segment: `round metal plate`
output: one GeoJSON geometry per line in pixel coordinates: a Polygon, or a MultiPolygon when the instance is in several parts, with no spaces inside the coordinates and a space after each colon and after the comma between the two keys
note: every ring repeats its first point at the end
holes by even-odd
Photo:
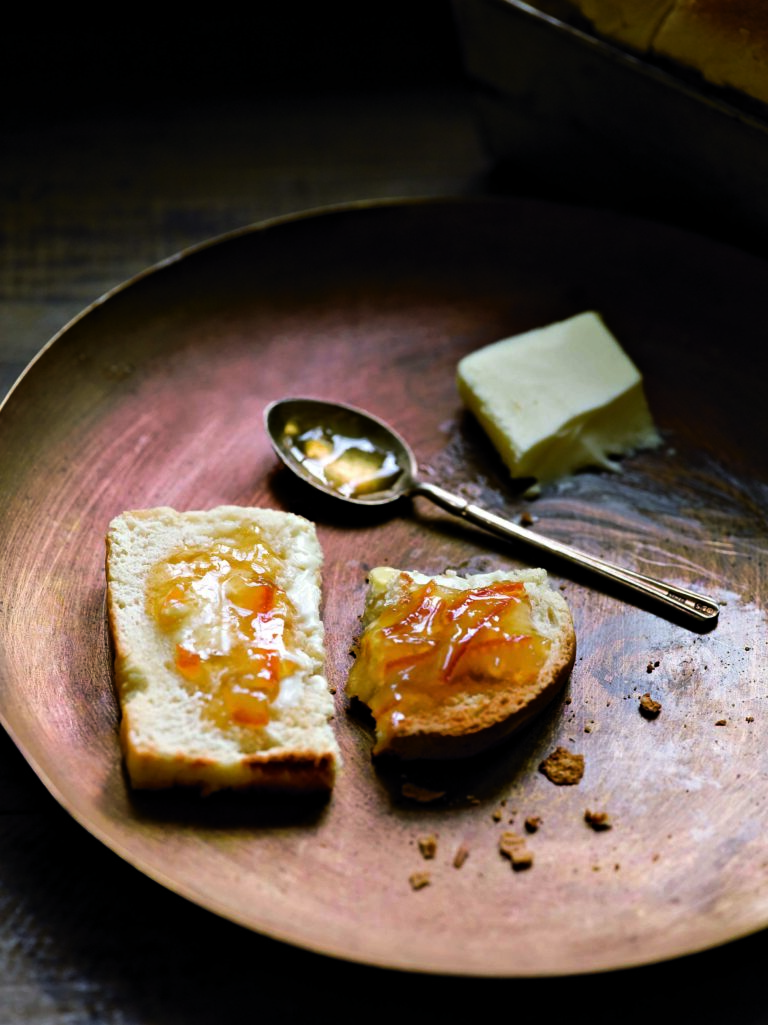
{"type": "Polygon", "coordinates": [[[85,827],[142,871],[193,901],[255,930],[317,951],[378,965],[444,973],[505,976],[573,973],[643,963],[705,948],[761,928],[768,922],[768,861],[766,625],[763,594],[768,535],[763,383],[752,344],[768,335],[768,266],[754,258],[668,228],[602,214],[523,201],[467,200],[358,206],[257,226],[200,247],[136,279],[93,306],[52,341],[12,392],[0,414],[0,556],[0,717],[50,791],[85,827]],[[336,689],[338,734],[346,761],[332,798],[322,807],[269,802],[254,796],[133,795],[122,773],[104,606],[104,535],[110,518],[125,509],[163,504],[200,509],[222,502],[291,508],[316,520],[325,552],[324,597],[329,679],[336,689]],[[382,562],[432,572],[523,565],[532,557],[417,502],[391,513],[344,510],[301,487],[277,461],[261,426],[265,405],[288,393],[343,400],[388,420],[414,447],[424,475],[513,518],[532,511],[536,529],[621,564],[710,593],[724,604],[716,629],[700,634],[549,565],[573,609],[580,651],[564,698],[504,748],[473,762],[450,766],[374,766],[369,726],[345,707],[344,682],[369,567],[382,562]],[[480,345],[587,310],[598,310],[645,374],[648,398],[666,445],[626,461],[622,475],[583,473],[549,489],[534,503],[523,499],[458,401],[454,380],[457,359],[480,345]],[[585,776],[577,786],[554,786],[537,767],[558,744],[585,756],[585,776]],[[497,849],[502,832],[524,833],[535,864],[516,873],[497,849]],[[656,720],[641,716],[638,699],[648,691],[663,707],[656,720]],[[608,812],[613,828],[595,832],[585,821],[586,810],[608,812]],[[424,859],[418,841],[432,834],[438,842],[435,857],[424,859]],[[409,877],[428,871],[430,885],[413,890],[409,877]],[[536,832],[524,831],[527,817],[541,819],[536,832]]]}

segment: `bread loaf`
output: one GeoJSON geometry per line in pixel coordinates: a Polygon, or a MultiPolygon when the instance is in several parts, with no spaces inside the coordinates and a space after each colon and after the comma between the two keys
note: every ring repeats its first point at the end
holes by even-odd
{"type": "Polygon", "coordinates": [[[327,789],[332,785],[340,756],[330,720],[334,707],[324,674],[324,636],[319,612],[322,554],[314,526],[303,518],[274,510],[223,506],[208,511],[178,512],[166,507],[126,512],[111,522],[107,537],[108,616],[114,648],[114,675],[121,713],[121,740],[129,780],[136,789],[186,785],[208,792],[224,788],[327,789]]]}
{"type": "Polygon", "coordinates": [[[674,4],[674,0],[570,0],[592,24],[597,31],[607,37],[641,51],[649,50],[662,22],[674,4]]]}
{"type": "Polygon", "coordinates": [[[450,572],[430,577],[417,572],[378,567],[371,571],[356,656],[347,681],[346,696],[366,703],[375,721],[374,755],[390,753],[406,759],[466,757],[494,746],[537,713],[554,697],[566,681],[575,659],[576,639],[571,613],[563,596],[548,585],[546,571],[538,569],[460,576],[450,572]]]}
{"type": "Polygon", "coordinates": [[[768,103],[768,7],[759,0],[678,0],[661,25],[653,41],[653,48],[656,53],[697,69],[711,83],[736,89],[764,103],[768,103]]]}
{"type": "Polygon", "coordinates": [[[571,0],[600,34],[644,53],[655,54],[696,70],[711,84],[733,88],[764,103],[768,103],[768,7],[759,0],[571,0]]]}

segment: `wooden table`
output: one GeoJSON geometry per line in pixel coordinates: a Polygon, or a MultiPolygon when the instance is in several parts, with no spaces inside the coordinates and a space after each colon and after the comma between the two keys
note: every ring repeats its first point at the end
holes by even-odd
{"type": "MultiPolygon", "coordinates": [[[[488,161],[477,136],[469,97],[458,76],[442,73],[432,82],[427,72],[358,92],[337,81],[322,89],[273,88],[244,97],[106,110],[82,105],[64,115],[8,119],[0,146],[0,236],[3,241],[0,291],[0,396],[44,343],[85,305],[133,274],[185,247],[249,223],[321,206],[375,198],[480,194],[492,191],[488,161]]],[[[130,867],[70,819],[47,792],[6,735],[0,732],[0,1025],[20,1023],[195,1023],[233,1021],[247,1015],[278,1021],[424,1020],[459,1021],[470,1013],[503,1018],[521,1013],[579,1021],[768,1021],[761,983],[768,942],[765,933],[680,961],[602,976],[557,979],[492,980],[406,975],[324,958],[243,930],[168,892],[130,867]]]]}

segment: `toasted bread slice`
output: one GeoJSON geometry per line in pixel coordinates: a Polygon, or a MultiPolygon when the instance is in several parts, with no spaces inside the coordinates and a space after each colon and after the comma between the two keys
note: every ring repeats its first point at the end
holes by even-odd
{"type": "Polygon", "coordinates": [[[126,512],[111,522],[107,537],[108,614],[115,654],[114,674],[121,712],[121,742],[130,783],[138,789],[186,785],[212,791],[224,788],[260,788],[304,791],[330,788],[339,762],[339,752],[330,721],[334,705],[324,674],[324,635],[319,609],[322,554],[313,524],[300,517],[274,510],[223,506],[208,511],[178,512],[166,507],[126,512]]]}
{"type": "Polygon", "coordinates": [[[546,572],[539,568],[462,577],[450,572],[432,578],[416,572],[379,567],[371,571],[356,658],[347,680],[346,694],[367,704],[375,720],[374,755],[389,753],[408,759],[466,757],[493,746],[540,711],[562,688],[575,661],[576,641],[571,613],[563,596],[548,585],[546,572]]]}

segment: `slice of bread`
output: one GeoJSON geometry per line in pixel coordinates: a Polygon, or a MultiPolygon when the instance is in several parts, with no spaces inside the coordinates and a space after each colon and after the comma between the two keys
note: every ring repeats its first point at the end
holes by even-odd
{"type": "Polygon", "coordinates": [[[125,512],[112,521],[106,538],[108,615],[115,655],[114,673],[121,714],[121,741],[129,780],[134,788],[197,787],[207,792],[228,788],[257,788],[305,791],[330,789],[341,757],[330,721],[334,705],[324,674],[324,637],[320,611],[322,553],[313,523],[277,510],[223,506],[206,511],[179,512],[167,507],[125,512]]]}
{"type": "Polygon", "coordinates": [[[495,745],[545,707],[564,685],[575,661],[576,639],[571,613],[563,596],[550,587],[543,568],[462,576],[451,572],[431,577],[415,572],[379,566],[371,571],[360,636],[346,688],[347,697],[365,702],[373,714],[375,725],[374,755],[390,753],[406,759],[469,757],[495,745]]]}

